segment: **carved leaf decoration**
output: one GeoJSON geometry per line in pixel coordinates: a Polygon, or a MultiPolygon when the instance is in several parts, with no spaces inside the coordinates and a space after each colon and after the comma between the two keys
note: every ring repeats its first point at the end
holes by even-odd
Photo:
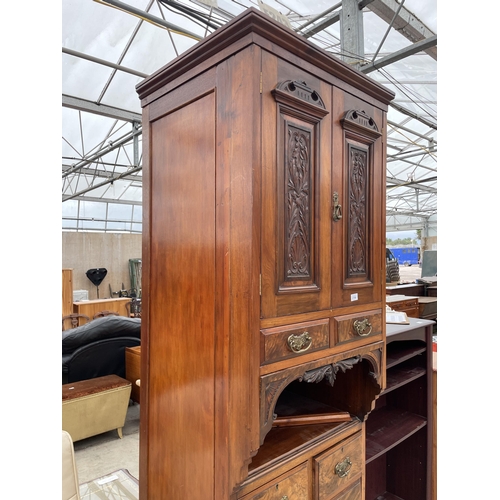
{"type": "Polygon", "coordinates": [[[318,383],[325,378],[329,384],[333,387],[336,375],[340,369],[344,374],[349,369],[350,369],[361,360],[361,356],[357,356],[315,369],[305,372],[303,376],[298,379],[302,382],[302,381],[310,383],[318,383]]]}
{"type": "Polygon", "coordinates": [[[288,130],[288,154],[286,194],[287,198],[287,255],[286,278],[310,277],[310,213],[309,209],[310,197],[309,186],[310,168],[310,134],[290,126],[288,130]]]}
{"type": "Polygon", "coordinates": [[[350,222],[349,247],[349,268],[350,274],[355,274],[366,273],[366,236],[365,232],[366,222],[366,199],[367,171],[366,167],[367,161],[367,155],[366,151],[350,148],[350,179],[349,200],[350,208],[349,212],[350,222]]]}

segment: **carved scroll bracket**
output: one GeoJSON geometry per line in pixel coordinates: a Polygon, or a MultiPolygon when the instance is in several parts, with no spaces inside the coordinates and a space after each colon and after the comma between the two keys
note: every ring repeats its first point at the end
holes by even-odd
{"type": "Polygon", "coordinates": [[[272,93],[276,101],[286,105],[296,110],[301,111],[314,117],[320,119],[329,113],[319,93],[308,86],[306,82],[295,80],[287,80],[278,84],[272,93]]]}
{"type": "Polygon", "coordinates": [[[349,130],[356,132],[361,132],[374,139],[379,138],[382,134],[379,130],[377,125],[372,117],[371,117],[365,112],[361,110],[349,110],[344,115],[341,121],[343,128],[349,130]]]}

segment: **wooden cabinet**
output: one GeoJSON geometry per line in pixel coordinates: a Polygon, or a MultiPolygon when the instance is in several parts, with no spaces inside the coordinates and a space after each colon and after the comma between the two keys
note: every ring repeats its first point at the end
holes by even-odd
{"type": "Polygon", "coordinates": [[[410,325],[387,325],[387,334],[386,387],[376,402],[375,410],[370,414],[366,422],[366,500],[396,499],[409,500],[422,500],[431,498],[431,464],[433,420],[432,403],[432,327],[434,322],[426,320],[410,318],[410,325]]]}
{"type": "Polygon", "coordinates": [[[125,378],[130,381],[132,385],[131,394],[131,399],[135,402],[140,403],[140,388],[137,384],[137,380],[140,380],[141,376],[140,371],[141,346],[137,346],[133,347],[125,347],[125,378]]]}
{"type": "Polygon", "coordinates": [[[385,156],[386,112],[392,93],[252,7],[138,85],[143,111],[143,276],[142,286],[140,495],[149,500],[179,498],[214,500],[302,498],[322,500],[364,498],[364,422],[385,382],[384,259],[385,231],[385,156]],[[275,426],[276,418],[348,413],[347,421],[285,427],[275,426]]]}

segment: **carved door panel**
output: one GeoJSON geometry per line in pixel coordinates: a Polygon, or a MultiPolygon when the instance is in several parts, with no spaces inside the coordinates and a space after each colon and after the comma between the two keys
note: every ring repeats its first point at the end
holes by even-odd
{"type": "Polygon", "coordinates": [[[262,263],[261,286],[261,316],[266,318],[327,309],[330,305],[330,277],[331,273],[329,208],[331,148],[330,144],[331,126],[330,98],[331,88],[317,78],[264,52],[263,56],[262,89],[263,117],[262,155],[262,263]]]}
{"type": "Polygon", "coordinates": [[[335,155],[332,188],[332,217],[333,261],[333,307],[364,304],[380,301],[385,283],[382,279],[385,265],[382,234],[385,234],[385,213],[382,195],[384,191],[385,167],[382,145],[382,116],[379,110],[362,102],[347,98],[344,103],[344,110],[334,118],[335,133],[340,139],[335,143],[341,151],[335,155]]]}

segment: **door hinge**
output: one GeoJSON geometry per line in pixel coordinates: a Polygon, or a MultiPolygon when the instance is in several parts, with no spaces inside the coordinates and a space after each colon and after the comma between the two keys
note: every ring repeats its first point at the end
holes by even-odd
{"type": "Polygon", "coordinates": [[[262,72],[260,72],[260,94],[262,94],[262,72]]]}
{"type": "Polygon", "coordinates": [[[260,273],[259,278],[259,294],[261,297],[262,293],[262,276],[260,273]]]}

